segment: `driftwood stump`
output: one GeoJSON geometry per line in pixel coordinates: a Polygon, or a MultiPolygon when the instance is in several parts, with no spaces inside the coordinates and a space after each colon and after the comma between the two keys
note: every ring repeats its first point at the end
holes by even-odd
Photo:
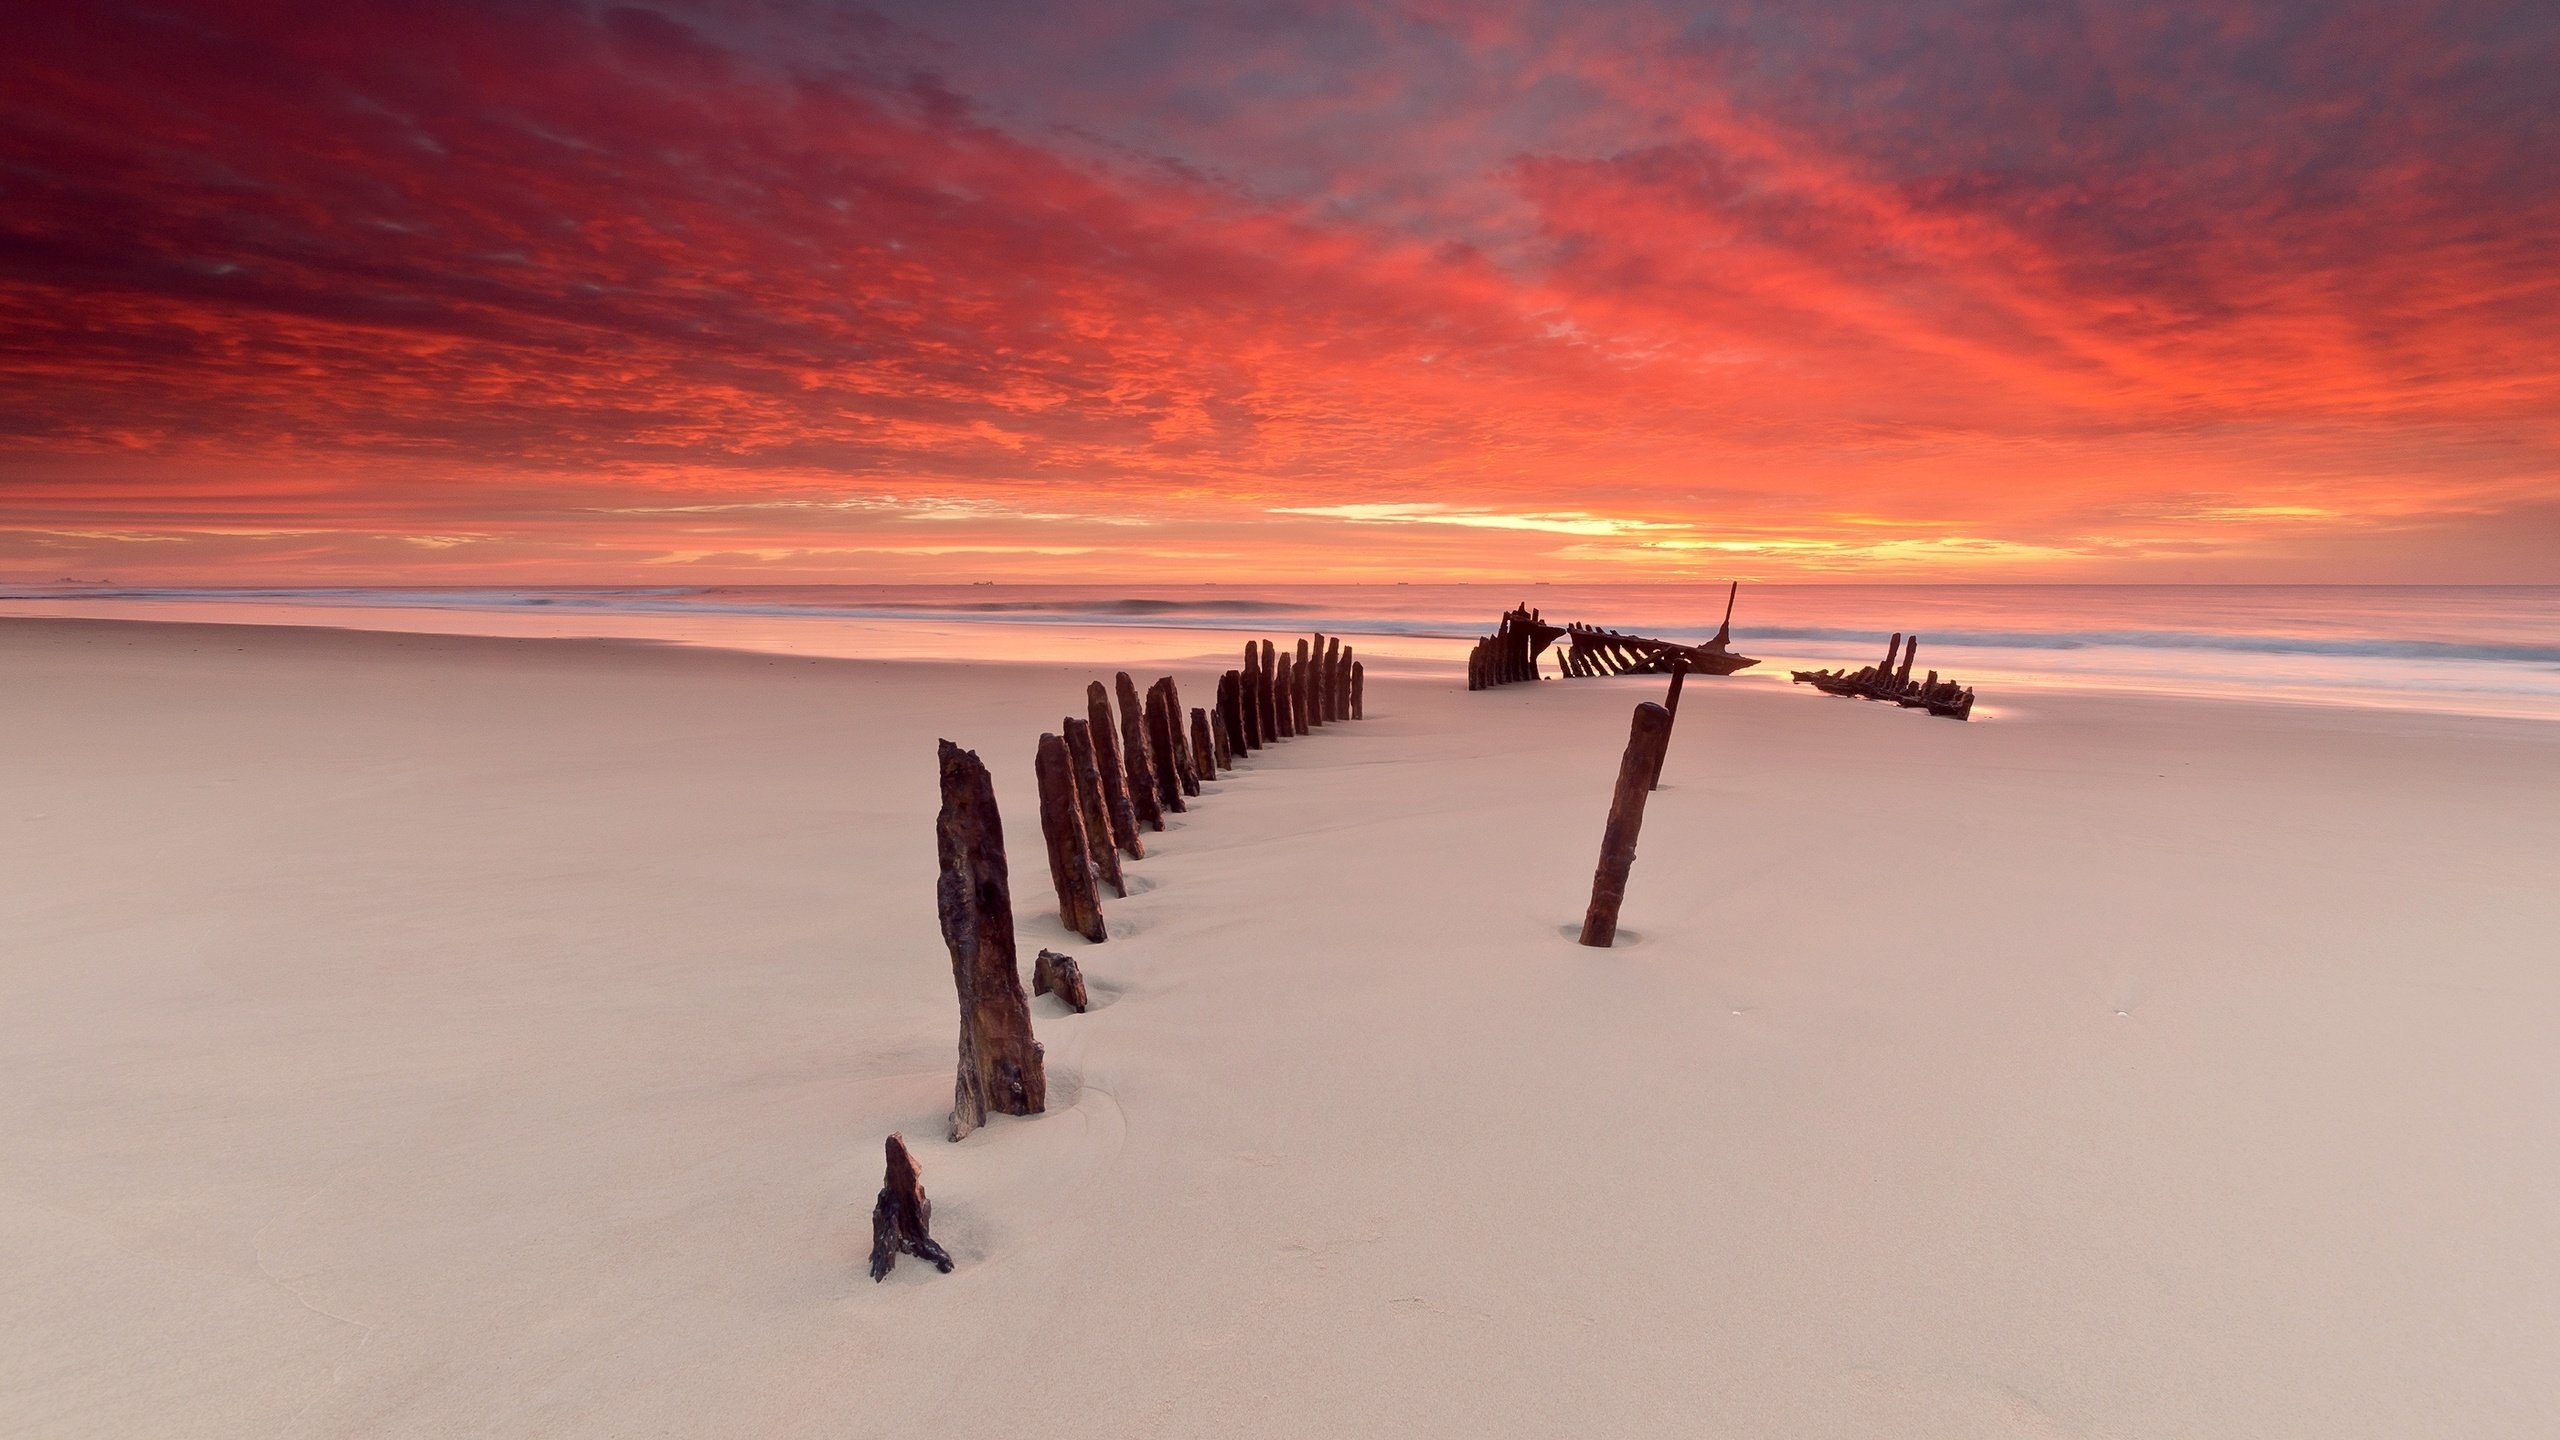
{"type": "Polygon", "coordinates": [[[1150,688],[1144,705],[1143,720],[1150,757],[1152,778],[1162,810],[1167,813],[1183,813],[1188,810],[1175,757],[1176,732],[1162,686],[1150,688]]]}
{"type": "Polygon", "coordinates": [[[1103,789],[1090,722],[1067,716],[1063,726],[1089,860],[1101,882],[1111,886],[1115,894],[1126,897],[1127,887],[1103,789]]]}
{"type": "Polygon", "coordinates": [[[941,930],[951,958],[961,1014],[958,1065],[950,1138],[957,1141],[982,1124],[989,1113],[1030,1115],[1046,1108],[1042,1049],[1032,1035],[1027,1002],[1018,973],[1009,882],[1001,822],[988,772],[977,756],[944,739],[939,748],[942,805],[936,826],[940,872],[936,895],[941,930]]]}
{"type": "Polygon", "coordinates": [[[1161,831],[1165,828],[1162,789],[1159,785],[1142,706],[1134,682],[1124,670],[1115,675],[1115,685],[1120,714],[1120,729],[1126,767],[1127,786],[1136,816],[1149,829],[1161,831]]]}
{"type": "Polygon", "coordinates": [[[1660,705],[1646,701],[1636,707],[1613,798],[1589,905],[1579,940],[1582,945],[1607,948],[1614,943],[1618,914],[1634,858],[1648,793],[1659,768],[1671,721],[1668,712],[1660,705]]]}
{"type": "Polygon", "coordinates": [[[1054,994],[1078,1013],[1085,1013],[1090,1005],[1087,989],[1078,964],[1072,957],[1044,948],[1036,955],[1033,988],[1033,994],[1054,994]]]}
{"type": "Polygon", "coordinates": [[[874,1243],[870,1258],[870,1273],[875,1282],[883,1280],[901,1252],[934,1265],[941,1272],[950,1273],[955,1265],[949,1254],[929,1235],[931,1206],[922,1189],[918,1169],[900,1134],[887,1136],[884,1183],[876,1201],[873,1216],[874,1243]]]}
{"type": "Polygon", "coordinates": [[[1240,754],[1261,748],[1264,738],[1261,723],[1258,683],[1259,670],[1258,647],[1249,641],[1245,647],[1243,668],[1232,673],[1236,678],[1240,754]]]}
{"type": "Polygon", "coordinates": [[[1284,736],[1278,725],[1274,648],[1271,641],[1265,639],[1260,642],[1260,672],[1261,676],[1260,697],[1262,733],[1266,742],[1284,736]]]}
{"type": "Polygon", "coordinates": [[[1176,681],[1170,675],[1159,679],[1157,685],[1164,693],[1174,743],[1173,748],[1178,783],[1186,796],[1197,797],[1200,793],[1200,782],[1209,777],[1203,773],[1202,759],[1196,753],[1185,724],[1186,710],[1182,703],[1176,681]]]}
{"type": "Polygon", "coordinates": [[[1062,923],[1091,942],[1103,942],[1108,933],[1100,909],[1095,870],[1089,858],[1071,755],[1063,737],[1044,733],[1037,744],[1035,767],[1042,828],[1062,923]]]}
{"type": "Polygon", "coordinates": [[[1363,693],[1364,689],[1364,668],[1362,663],[1355,661],[1350,669],[1350,694],[1351,716],[1356,720],[1365,718],[1363,693]]]}
{"type": "Polygon", "coordinates": [[[1216,743],[1208,712],[1202,708],[1194,707],[1190,710],[1190,749],[1201,781],[1215,780],[1217,771],[1216,743]]]}
{"type": "Polygon", "coordinates": [[[1132,802],[1108,693],[1099,681],[1089,683],[1087,728],[1101,782],[1110,836],[1121,852],[1134,859],[1144,857],[1138,817],[1132,802]]]}
{"type": "Polygon", "coordinates": [[[1666,724],[1661,757],[1657,759],[1655,771],[1648,786],[1648,790],[1658,790],[1661,778],[1661,768],[1667,754],[1670,726],[1675,723],[1686,675],[1688,671],[1686,664],[1675,664],[1668,689],[1664,707],[1670,719],[1666,724]]]}

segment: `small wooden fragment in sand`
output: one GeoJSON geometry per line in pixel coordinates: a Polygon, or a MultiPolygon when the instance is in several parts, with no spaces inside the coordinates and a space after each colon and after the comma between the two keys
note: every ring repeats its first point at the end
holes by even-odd
{"type": "Polygon", "coordinates": [[[875,1204],[873,1218],[874,1242],[870,1259],[870,1273],[875,1282],[883,1280],[900,1253],[912,1255],[949,1274],[955,1266],[951,1257],[929,1234],[931,1206],[922,1189],[918,1169],[900,1134],[887,1136],[884,1183],[875,1204]]]}
{"type": "Polygon", "coordinates": [[[1664,706],[1645,701],[1635,708],[1628,744],[1623,756],[1580,943],[1586,946],[1609,948],[1614,942],[1619,911],[1634,858],[1648,792],[1658,771],[1672,721],[1664,706]]]}
{"type": "Polygon", "coordinates": [[[1069,956],[1044,948],[1036,955],[1033,988],[1034,995],[1054,994],[1079,1014],[1086,1012],[1089,1005],[1087,989],[1077,961],[1069,956]]]}
{"type": "Polygon", "coordinates": [[[1089,858],[1074,777],[1073,762],[1065,739],[1055,734],[1043,734],[1037,745],[1035,767],[1042,829],[1062,922],[1087,940],[1099,943],[1108,937],[1099,905],[1095,870],[1089,858]]]}
{"type": "Polygon", "coordinates": [[[1003,832],[989,774],[977,755],[945,740],[938,746],[942,804],[937,823],[939,874],[936,897],[942,935],[949,950],[961,1014],[958,1065],[950,1138],[957,1141],[979,1127],[990,1113],[1030,1115],[1046,1108],[1042,1049],[1031,1033],[1028,1005],[1019,977],[1003,832]]]}
{"type": "Polygon", "coordinates": [[[1137,819],[1149,829],[1161,831],[1165,828],[1162,794],[1150,748],[1144,711],[1131,676],[1123,670],[1115,675],[1115,685],[1120,714],[1120,730],[1126,768],[1127,787],[1137,819]]]}

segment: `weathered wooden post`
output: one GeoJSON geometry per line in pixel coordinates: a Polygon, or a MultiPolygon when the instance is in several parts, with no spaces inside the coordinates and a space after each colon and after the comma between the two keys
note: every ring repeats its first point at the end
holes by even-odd
{"type": "MultiPolygon", "coordinates": [[[[1668,716],[1662,748],[1663,756],[1667,759],[1667,747],[1672,724],[1676,723],[1677,713],[1688,668],[1685,664],[1675,663],[1664,706],[1668,716]]],[[[1660,763],[1658,759],[1656,770],[1647,789],[1658,790],[1661,776],[1660,763]]]]}
{"type": "Polygon", "coordinates": [[[1642,702],[1635,709],[1628,745],[1623,755],[1585,921],[1579,938],[1582,945],[1605,948],[1614,944],[1618,914],[1633,861],[1646,801],[1653,778],[1657,776],[1671,724],[1668,711],[1658,703],[1642,702]]]}
{"type": "Polygon", "coordinates": [[[1297,643],[1296,692],[1297,711],[1296,718],[1299,734],[1305,734],[1322,725],[1315,702],[1317,685],[1315,661],[1322,654],[1320,637],[1312,654],[1307,640],[1302,638],[1297,643]]]}
{"type": "Polygon", "coordinates": [[[1232,713],[1213,707],[1208,716],[1212,740],[1213,760],[1218,772],[1223,774],[1231,771],[1235,762],[1231,735],[1232,713]]]}
{"type": "Polygon", "coordinates": [[[1350,646],[1341,649],[1333,664],[1331,692],[1335,719],[1347,721],[1352,718],[1350,702],[1350,679],[1354,653],[1350,646]]]}
{"type": "Polygon", "coordinates": [[[1067,716],[1063,726],[1089,860],[1099,878],[1123,898],[1128,894],[1093,739],[1090,721],[1067,716]]]}
{"type": "Polygon", "coordinates": [[[1072,957],[1044,948],[1036,955],[1033,988],[1033,995],[1054,994],[1078,1013],[1086,1013],[1089,1007],[1089,995],[1077,962],[1072,957]]]}
{"type": "Polygon", "coordinates": [[[1137,820],[1150,830],[1164,830],[1164,807],[1149,744],[1144,711],[1131,676],[1124,671],[1116,673],[1115,682],[1127,788],[1137,820]]]}
{"type": "Polygon", "coordinates": [[[1362,662],[1355,661],[1351,668],[1351,716],[1356,720],[1365,718],[1363,698],[1364,682],[1364,668],[1362,662]]]}
{"type": "Polygon", "coordinates": [[[875,1282],[883,1281],[901,1252],[934,1265],[942,1274],[951,1272],[955,1264],[944,1248],[929,1237],[931,1206],[921,1187],[918,1169],[900,1134],[893,1133],[886,1139],[884,1183],[876,1201],[873,1215],[874,1243],[870,1257],[870,1273],[875,1282]]]}
{"type": "Polygon", "coordinates": [[[1187,808],[1175,759],[1174,724],[1161,685],[1149,689],[1142,711],[1142,721],[1149,750],[1150,776],[1163,812],[1185,813],[1187,808]]]}
{"type": "Polygon", "coordinates": [[[1907,692],[1918,645],[1918,636],[1914,633],[1907,642],[1894,679],[1894,690],[1897,695],[1907,692]]]}
{"type": "Polygon", "coordinates": [[[1180,795],[1196,798],[1200,793],[1200,778],[1190,745],[1178,689],[1171,676],[1159,678],[1152,689],[1149,703],[1154,704],[1154,694],[1160,691],[1165,709],[1176,785],[1180,795]]]}
{"type": "Polygon", "coordinates": [[[950,1138],[959,1141],[983,1123],[989,1113],[1030,1115],[1046,1108],[1042,1049],[1033,1036],[1019,974],[1001,821],[988,772],[977,756],[944,739],[938,746],[942,804],[936,825],[940,870],[936,895],[941,932],[949,950],[962,1018],[950,1138]]]}
{"type": "Polygon", "coordinates": [[[1320,708],[1327,723],[1336,723],[1346,718],[1341,710],[1339,685],[1341,672],[1342,649],[1339,637],[1327,637],[1324,659],[1320,668],[1323,679],[1320,696],[1320,708]]]}
{"type": "Polygon", "coordinates": [[[1277,682],[1274,644],[1266,638],[1260,642],[1262,729],[1265,742],[1286,737],[1278,722],[1277,682]]]}
{"type": "Polygon", "coordinates": [[[1248,741],[1251,714],[1244,693],[1244,677],[1241,671],[1231,670],[1222,675],[1218,711],[1222,728],[1221,754],[1219,760],[1222,769],[1232,768],[1233,761],[1246,755],[1250,748],[1248,741]]]}
{"type": "Polygon", "coordinates": [[[1290,654],[1283,652],[1278,657],[1273,686],[1275,710],[1281,729],[1282,738],[1290,738],[1303,732],[1296,727],[1293,670],[1290,654]]]}
{"type": "Polygon", "coordinates": [[[1103,797],[1109,819],[1111,838],[1129,858],[1145,858],[1138,816],[1124,770],[1119,740],[1115,730],[1109,696],[1100,681],[1088,684],[1088,730],[1101,780],[1103,797]]]}
{"type": "Polygon", "coordinates": [[[1198,778],[1204,782],[1216,779],[1216,743],[1207,710],[1194,706],[1190,711],[1190,752],[1198,768],[1198,778]]]}
{"type": "Polygon", "coordinates": [[[1075,786],[1073,765],[1066,741],[1057,734],[1043,734],[1037,745],[1035,768],[1042,829],[1062,922],[1091,942],[1102,942],[1108,936],[1099,906],[1094,868],[1089,858],[1075,786]]]}

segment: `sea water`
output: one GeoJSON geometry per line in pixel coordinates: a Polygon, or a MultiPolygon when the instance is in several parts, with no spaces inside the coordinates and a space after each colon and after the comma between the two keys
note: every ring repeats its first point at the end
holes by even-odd
{"type": "MultiPolygon", "coordinates": [[[[1384,671],[1455,674],[1469,644],[1514,604],[1530,604],[1552,622],[1575,621],[1695,643],[1717,630],[1729,595],[1724,585],[965,585],[940,586],[28,588],[0,591],[0,614],[321,625],[392,631],[640,640],[812,655],[908,659],[1166,661],[1233,655],[1247,635],[1340,634],[1384,671]]],[[[1741,679],[1784,685],[1789,670],[1881,661],[1892,632],[1919,637],[1916,675],[1934,669],[1996,698],[2064,687],[2560,719],[2560,587],[1767,584],[1744,586],[1733,611],[1733,648],[1762,662],[1741,679]]]]}

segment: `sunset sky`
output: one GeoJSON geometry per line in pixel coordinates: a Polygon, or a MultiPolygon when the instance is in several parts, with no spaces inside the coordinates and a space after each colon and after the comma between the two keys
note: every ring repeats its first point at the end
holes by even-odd
{"type": "Polygon", "coordinates": [[[2560,582],[2560,5],[2283,3],[1349,4],[241,4],[15,6],[0,140],[0,580],[150,583],[1672,578],[2560,582]]]}

